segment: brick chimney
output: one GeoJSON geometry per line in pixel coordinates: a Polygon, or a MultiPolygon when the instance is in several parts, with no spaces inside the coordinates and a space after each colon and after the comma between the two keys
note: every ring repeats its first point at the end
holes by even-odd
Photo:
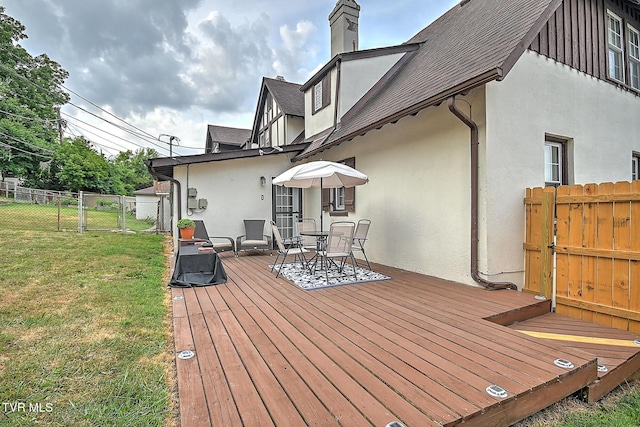
{"type": "Polygon", "coordinates": [[[340,53],[354,51],[358,50],[359,39],[358,38],[358,23],[360,7],[355,0],[338,0],[335,7],[328,18],[330,23],[331,37],[331,58],[340,53]]]}

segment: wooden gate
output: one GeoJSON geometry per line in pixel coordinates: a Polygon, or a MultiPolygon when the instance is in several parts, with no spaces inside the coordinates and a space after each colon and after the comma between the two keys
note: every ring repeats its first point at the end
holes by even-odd
{"type": "Polygon", "coordinates": [[[565,186],[527,189],[524,202],[526,207],[525,268],[525,284],[524,291],[555,299],[557,313],[633,332],[640,333],[640,181],[565,186]]]}

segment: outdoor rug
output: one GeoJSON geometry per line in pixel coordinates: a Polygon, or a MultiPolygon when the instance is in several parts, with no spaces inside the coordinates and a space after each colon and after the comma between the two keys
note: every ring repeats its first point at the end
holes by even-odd
{"type": "MultiPolygon", "coordinates": [[[[346,285],[363,283],[375,281],[388,280],[390,277],[363,268],[357,267],[357,280],[354,279],[353,266],[347,264],[342,275],[336,270],[329,270],[329,282],[327,282],[324,270],[318,270],[314,273],[309,272],[309,270],[302,267],[300,263],[289,263],[283,265],[279,274],[292,282],[299,287],[306,290],[311,290],[346,285]]],[[[274,271],[280,267],[277,265],[274,271]]]]}

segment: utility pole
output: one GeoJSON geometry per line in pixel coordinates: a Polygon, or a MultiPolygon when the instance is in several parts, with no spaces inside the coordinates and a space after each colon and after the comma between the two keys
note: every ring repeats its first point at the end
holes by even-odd
{"type": "Polygon", "coordinates": [[[168,157],[172,158],[173,156],[172,147],[173,149],[174,140],[177,146],[180,141],[180,139],[176,136],[165,134],[160,134],[158,138],[160,141],[160,137],[167,136],[165,137],[169,137],[170,152],[170,156],[168,157]]]}
{"type": "Polygon", "coordinates": [[[59,107],[55,110],[57,110],[57,124],[59,136],[59,141],[61,146],[63,142],[63,136],[65,124],[66,124],[61,117],[61,112],[59,107]]]}

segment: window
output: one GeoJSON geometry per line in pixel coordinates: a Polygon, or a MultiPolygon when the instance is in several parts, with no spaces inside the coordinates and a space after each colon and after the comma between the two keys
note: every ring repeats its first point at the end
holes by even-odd
{"type": "Polygon", "coordinates": [[[628,28],[628,37],[629,69],[629,77],[631,86],[636,89],[640,89],[640,33],[630,26],[628,28]]]}
{"type": "Polygon", "coordinates": [[[324,78],[313,87],[312,96],[312,100],[313,112],[314,114],[318,111],[324,108],[330,104],[330,79],[331,75],[327,74],[324,78]]]}
{"type": "Polygon", "coordinates": [[[608,12],[608,39],[609,51],[608,55],[609,59],[609,76],[616,80],[624,82],[623,44],[622,39],[622,20],[610,12],[608,12]]]}
{"type": "MultiPolygon", "coordinates": [[[[350,212],[355,212],[355,195],[356,187],[346,188],[344,187],[336,189],[323,189],[322,202],[323,210],[328,211],[330,215],[339,216],[346,216],[350,212]]],[[[353,157],[337,162],[355,168],[355,157],[353,157]]]]}
{"type": "Polygon", "coordinates": [[[636,180],[640,179],[640,152],[633,152],[632,157],[632,180],[636,180]]]}
{"type": "Polygon", "coordinates": [[[556,186],[568,184],[567,149],[566,150],[567,142],[557,138],[550,137],[548,136],[545,141],[544,156],[544,164],[545,186],[556,186]]]}
{"type": "Polygon", "coordinates": [[[335,211],[345,210],[345,187],[340,188],[332,189],[331,194],[331,203],[335,211]]]}
{"type": "Polygon", "coordinates": [[[319,111],[322,107],[322,91],[323,93],[322,86],[322,81],[321,81],[314,86],[314,94],[313,92],[314,100],[314,111],[319,111]]]}

